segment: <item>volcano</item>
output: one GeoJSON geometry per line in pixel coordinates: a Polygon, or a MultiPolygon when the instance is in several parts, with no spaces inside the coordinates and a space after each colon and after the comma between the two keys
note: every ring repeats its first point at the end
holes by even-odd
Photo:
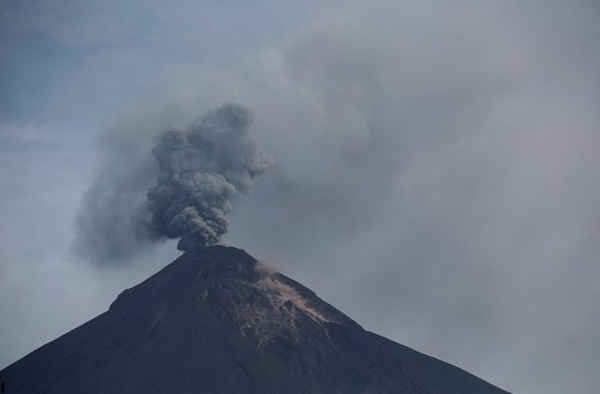
{"type": "Polygon", "coordinates": [[[270,269],[240,249],[220,245],[187,252],[147,280],[121,293],[106,312],[31,353],[0,372],[5,393],[73,394],[78,393],[119,394],[148,393],[183,394],[191,393],[225,394],[500,394],[506,392],[458,368],[367,331],[347,316],[322,300],[312,291],[286,276],[270,269]]]}

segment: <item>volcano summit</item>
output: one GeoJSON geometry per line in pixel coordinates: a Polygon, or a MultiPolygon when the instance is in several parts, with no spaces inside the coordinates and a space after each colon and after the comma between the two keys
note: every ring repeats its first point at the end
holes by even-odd
{"type": "Polygon", "coordinates": [[[345,315],[316,296],[314,292],[282,274],[271,270],[243,251],[232,247],[214,246],[188,252],[142,283],[121,293],[106,312],[28,355],[0,372],[0,377],[7,393],[72,394],[76,393],[131,394],[136,393],[277,394],[506,394],[506,392],[460,369],[369,332],[345,315]]]}

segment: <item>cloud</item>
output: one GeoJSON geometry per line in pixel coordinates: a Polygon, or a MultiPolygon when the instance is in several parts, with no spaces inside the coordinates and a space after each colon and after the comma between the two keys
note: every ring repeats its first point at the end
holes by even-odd
{"type": "MultiPolygon", "coordinates": [[[[170,238],[179,238],[178,249],[186,251],[218,243],[227,230],[229,223],[226,216],[230,213],[233,198],[249,191],[256,177],[262,174],[271,164],[269,159],[258,151],[248,131],[251,120],[250,112],[238,105],[226,104],[204,115],[188,129],[164,131],[158,138],[152,152],[157,164],[150,162],[149,152],[143,149],[141,157],[133,157],[119,142],[118,149],[110,150],[105,165],[86,193],[81,210],[77,219],[78,231],[75,247],[82,257],[90,256],[96,262],[104,263],[118,260],[122,262],[150,247],[149,243],[170,238]],[[125,161],[132,163],[129,167],[120,164],[125,161]]],[[[142,133],[136,138],[151,138],[151,134],[142,133]]]]}

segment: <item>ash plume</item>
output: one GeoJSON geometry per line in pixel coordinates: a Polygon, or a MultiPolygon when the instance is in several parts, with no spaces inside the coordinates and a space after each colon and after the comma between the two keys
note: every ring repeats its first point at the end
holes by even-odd
{"type": "Polygon", "coordinates": [[[217,243],[227,231],[228,225],[227,215],[231,209],[231,199],[240,192],[247,192],[254,183],[254,178],[262,174],[270,166],[270,161],[258,151],[247,133],[251,119],[248,111],[238,105],[225,105],[204,116],[188,130],[171,130],[162,135],[153,151],[160,170],[157,182],[147,193],[148,202],[147,207],[151,215],[148,227],[151,233],[159,237],[180,238],[177,247],[181,250],[188,250],[198,246],[205,246],[217,243]]]}
{"type": "Polygon", "coordinates": [[[100,262],[125,260],[145,249],[151,243],[166,239],[179,239],[177,248],[184,251],[217,243],[227,231],[229,223],[227,218],[233,198],[249,191],[256,177],[264,173],[272,162],[257,149],[249,133],[251,114],[247,109],[235,104],[226,104],[204,115],[187,129],[166,131],[159,135],[151,156],[149,146],[140,153],[139,146],[147,146],[147,135],[138,134],[133,140],[117,139],[115,147],[111,147],[105,167],[84,196],[83,205],[77,219],[78,232],[75,244],[76,251],[88,258],[100,262]]]}

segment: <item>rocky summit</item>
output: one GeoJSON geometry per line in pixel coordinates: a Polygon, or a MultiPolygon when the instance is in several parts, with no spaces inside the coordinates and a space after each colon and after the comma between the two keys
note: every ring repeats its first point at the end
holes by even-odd
{"type": "Polygon", "coordinates": [[[120,394],[147,393],[182,394],[355,394],[501,394],[506,392],[460,369],[364,330],[360,325],[316,296],[314,292],[282,274],[270,269],[240,249],[220,245],[190,251],[142,283],[121,293],[106,312],[35,351],[0,372],[0,377],[6,393],[73,394],[77,393],[120,394]]]}

